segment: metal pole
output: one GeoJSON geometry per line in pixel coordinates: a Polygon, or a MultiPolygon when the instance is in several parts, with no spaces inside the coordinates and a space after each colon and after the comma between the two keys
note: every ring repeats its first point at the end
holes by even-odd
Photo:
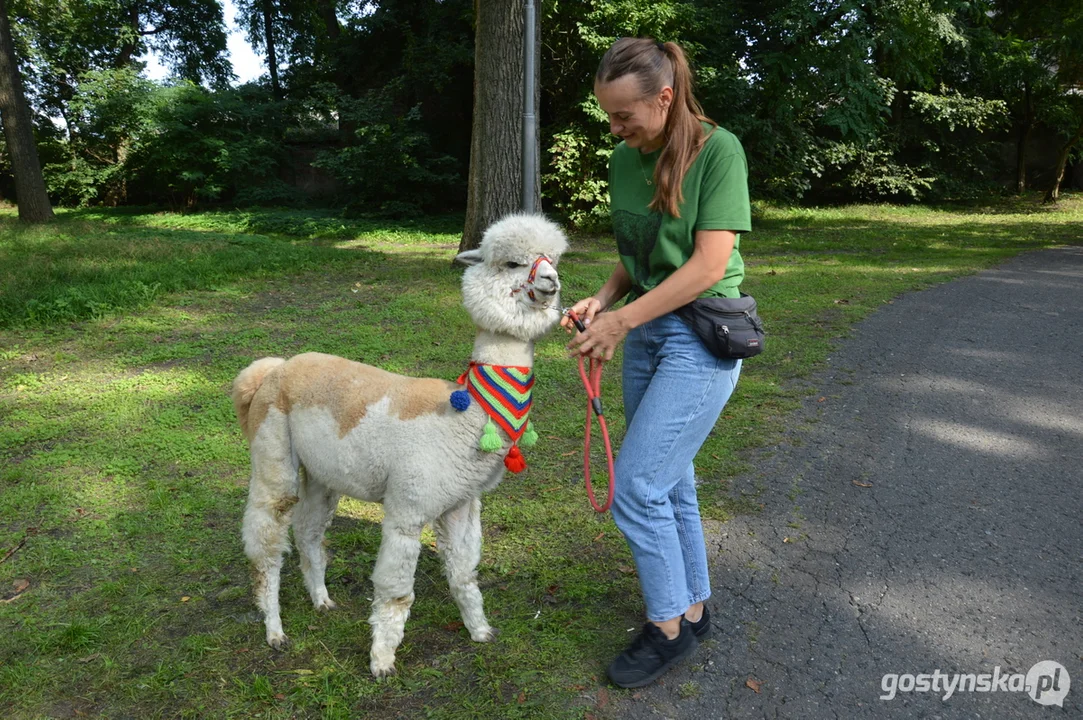
{"type": "Polygon", "coordinates": [[[537,135],[535,105],[535,72],[536,65],[535,48],[536,44],[535,33],[535,9],[534,0],[525,0],[524,9],[524,97],[522,166],[523,212],[532,213],[537,212],[535,201],[535,180],[537,169],[537,159],[535,151],[537,142],[537,135]]]}

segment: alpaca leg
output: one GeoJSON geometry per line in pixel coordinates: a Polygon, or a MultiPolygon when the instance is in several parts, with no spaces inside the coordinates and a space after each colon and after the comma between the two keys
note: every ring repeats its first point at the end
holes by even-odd
{"type": "Polygon", "coordinates": [[[385,508],[385,518],[382,530],[382,539],[372,578],[374,589],[373,609],[369,621],[372,627],[372,646],[370,654],[370,668],[373,676],[380,677],[394,673],[395,651],[403,637],[405,624],[414,600],[413,587],[415,570],[420,550],[421,523],[402,523],[396,520],[396,515],[391,508],[385,508]]]}
{"type": "Polygon", "coordinates": [[[254,591],[257,605],[264,613],[267,643],[277,650],[283,647],[288,640],[282,629],[279,602],[280,578],[283,554],[289,550],[288,530],[292,505],[292,501],[287,499],[272,505],[255,499],[251,492],[245,511],[242,532],[246,554],[251,562],[254,591]]]}
{"type": "Polygon", "coordinates": [[[497,631],[489,625],[484,614],[482,596],[477,583],[476,569],[481,557],[480,499],[474,498],[463,503],[440,516],[433,525],[437,538],[438,549],[443,558],[451,592],[459,608],[465,625],[474,641],[487,642],[495,638],[497,631]]]}
{"type": "Polygon", "coordinates": [[[288,642],[281,625],[279,602],[280,578],[283,554],[289,550],[288,530],[293,508],[298,498],[298,465],[292,454],[286,417],[268,417],[252,440],[251,447],[252,472],[242,528],[242,535],[246,554],[251,563],[256,604],[264,612],[267,643],[277,649],[288,642]]]}
{"type": "Polygon", "coordinates": [[[326,530],[333,520],[340,496],[341,495],[312,480],[307,475],[301,486],[300,499],[294,511],[293,518],[294,540],[299,552],[299,559],[305,585],[317,610],[332,610],[336,605],[329,596],[325,583],[325,574],[327,563],[327,554],[324,541],[326,530]]]}

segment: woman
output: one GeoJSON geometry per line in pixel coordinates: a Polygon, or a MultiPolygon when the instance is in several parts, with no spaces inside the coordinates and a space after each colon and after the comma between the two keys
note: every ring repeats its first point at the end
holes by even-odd
{"type": "Polygon", "coordinates": [[[712,356],[694,333],[673,311],[701,296],[738,297],[743,273],[738,234],[751,230],[745,154],[737,138],[706,117],[692,93],[692,75],[682,49],[674,43],[624,37],[604,55],[595,78],[594,93],[609,118],[611,132],[623,139],[610,156],[609,178],[612,219],[620,257],[609,279],[595,295],[579,301],[572,308],[589,328],[574,338],[568,347],[590,357],[611,359],[618,344],[625,342],[622,377],[627,433],[617,459],[613,515],[635,558],[649,620],[636,640],[608,667],[609,677],[620,687],[639,687],[650,683],[691,652],[710,631],[709,613],[703,602],[710,596],[706,552],[695,487],[693,461],[737,383],[742,362],[712,356]],[[608,309],[626,295],[630,300],[617,311],[608,309]]]}

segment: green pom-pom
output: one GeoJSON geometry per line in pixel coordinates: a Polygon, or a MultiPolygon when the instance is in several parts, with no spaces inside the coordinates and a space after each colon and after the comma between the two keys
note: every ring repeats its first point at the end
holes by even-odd
{"type": "Polygon", "coordinates": [[[489,452],[495,452],[503,449],[503,441],[498,434],[497,427],[493,421],[489,420],[484,428],[483,434],[479,441],[479,447],[482,451],[489,452]]]}
{"type": "Polygon", "coordinates": [[[526,430],[519,442],[519,446],[526,448],[532,447],[537,443],[539,436],[535,429],[534,425],[532,421],[528,421],[526,430]]]}

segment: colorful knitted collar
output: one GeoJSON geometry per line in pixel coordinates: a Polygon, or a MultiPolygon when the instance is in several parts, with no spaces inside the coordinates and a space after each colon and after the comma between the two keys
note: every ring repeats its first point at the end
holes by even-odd
{"type": "MultiPolygon", "coordinates": [[[[526,467],[518,446],[530,447],[537,441],[537,435],[527,417],[532,404],[532,389],[534,382],[533,370],[528,367],[483,364],[472,361],[468,370],[459,377],[457,382],[465,385],[470,397],[477,401],[490,419],[479,442],[480,449],[492,452],[503,448],[503,442],[496,433],[497,424],[512,440],[512,446],[505,458],[505,466],[513,472],[519,472],[526,467]]],[[[464,410],[462,391],[455,391],[451,402],[457,409],[464,410]]]]}

